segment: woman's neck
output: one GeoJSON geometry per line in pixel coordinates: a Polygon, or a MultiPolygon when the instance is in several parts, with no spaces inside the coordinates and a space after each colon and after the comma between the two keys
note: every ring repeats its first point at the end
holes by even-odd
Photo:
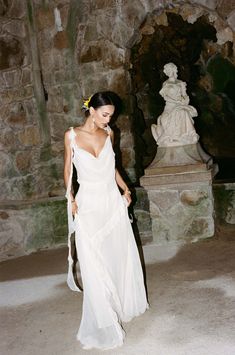
{"type": "Polygon", "coordinates": [[[99,128],[93,121],[92,117],[90,116],[88,116],[86,120],[82,126],[79,126],[82,128],[78,128],[81,130],[90,134],[94,134],[99,128]]]}

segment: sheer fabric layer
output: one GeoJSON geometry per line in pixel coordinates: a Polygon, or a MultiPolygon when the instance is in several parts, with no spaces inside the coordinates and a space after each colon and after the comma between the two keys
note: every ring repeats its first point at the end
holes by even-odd
{"type": "MultiPolygon", "coordinates": [[[[72,162],[76,169],[80,187],[76,197],[78,212],[73,220],[71,212],[69,192],[70,186],[67,191],[68,205],[69,236],[68,241],[70,245],[70,234],[75,230],[75,240],[83,284],[83,309],[81,322],[77,337],[86,349],[92,348],[109,349],[122,345],[125,335],[121,323],[129,321],[134,317],[144,312],[148,307],[144,285],[141,265],[137,248],[128,215],[126,203],[120,193],[115,181],[115,159],[109,135],[97,159],[84,150],[77,147],[75,140],[75,133],[73,128],[70,133],[73,156],[72,162]]],[[[68,285],[72,290],[79,291],[72,277],[72,267],[71,256],[69,255],[68,285]]]]}

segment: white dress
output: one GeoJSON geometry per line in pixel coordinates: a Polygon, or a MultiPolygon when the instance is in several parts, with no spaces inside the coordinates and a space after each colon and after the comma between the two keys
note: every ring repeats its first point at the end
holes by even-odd
{"type": "Polygon", "coordinates": [[[66,195],[68,201],[69,243],[69,269],[67,282],[70,288],[75,291],[80,291],[74,281],[72,270],[73,261],[71,255],[71,235],[75,230],[75,242],[80,268],[83,285],[83,308],[81,322],[77,337],[85,349],[94,348],[107,349],[122,345],[125,334],[121,324],[143,313],[148,307],[142,269],[137,248],[128,214],[126,201],[119,191],[115,178],[115,160],[111,140],[108,132],[105,143],[98,157],[77,146],[75,139],[75,131],[71,127],[70,138],[72,154],[71,172],[66,195]],[[74,221],[71,212],[71,202],[70,195],[72,175],[72,163],[76,167],[80,187],[75,198],[78,206],[74,221]]]}

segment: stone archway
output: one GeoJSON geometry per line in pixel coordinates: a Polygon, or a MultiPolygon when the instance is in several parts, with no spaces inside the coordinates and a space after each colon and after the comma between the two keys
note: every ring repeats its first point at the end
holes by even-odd
{"type": "MultiPolygon", "coordinates": [[[[131,6],[121,0],[119,1],[97,2],[86,7],[83,18],[78,29],[79,33],[76,45],[77,60],[79,65],[78,74],[82,95],[86,97],[96,91],[108,88],[119,93],[125,102],[125,113],[117,120],[117,125],[121,130],[120,145],[123,159],[122,163],[132,182],[136,181],[143,174],[143,169],[150,161],[154,154],[153,141],[146,127],[159,111],[161,104],[157,107],[152,98],[158,90],[156,83],[153,92],[147,91],[141,97],[135,87],[136,83],[133,73],[136,69],[133,51],[139,49],[144,51],[143,43],[150,41],[157,28],[165,28],[168,32],[175,27],[167,22],[177,22],[183,24],[186,29],[192,27],[195,33],[199,33],[202,39],[191,38],[194,43],[193,50],[200,46],[200,52],[186,54],[192,57],[191,61],[196,65],[196,61],[205,60],[206,53],[201,59],[202,45],[206,40],[205,52],[220,53],[222,57],[226,57],[231,65],[234,60],[232,49],[233,33],[231,28],[232,24],[231,15],[223,19],[220,15],[226,10],[229,14],[233,9],[227,9],[224,3],[200,1],[188,3],[180,1],[170,5],[168,0],[156,2],[146,1],[144,7],[141,2],[136,0],[131,6]],[[146,111],[143,100],[144,95],[149,95],[151,110],[146,111]],[[205,29],[204,38],[201,34],[205,29]]],[[[203,75],[200,82],[201,91],[208,92],[211,88],[211,76],[203,75]]],[[[182,58],[176,59],[181,66],[181,78],[189,83],[191,79],[189,75],[190,71],[188,65],[183,69],[182,58]]],[[[159,76],[160,65],[157,74],[160,83],[164,79],[159,76]]],[[[198,124],[198,129],[202,131],[202,125],[198,124]]],[[[165,59],[173,56],[174,52],[172,52],[165,59]]],[[[135,57],[145,54],[138,52],[135,57]]],[[[188,83],[189,90],[193,90],[188,83]]],[[[210,142],[205,139],[206,145],[210,142]]],[[[186,45],[188,51],[191,47],[186,45]]],[[[212,149],[212,155],[216,155],[212,149]]],[[[210,120],[207,115],[206,120],[210,120]]],[[[186,39],[182,37],[182,41],[186,39]]]]}
{"type": "MultiPolygon", "coordinates": [[[[137,103],[134,114],[133,125],[136,144],[136,169],[141,176],[145,167],[149,165],[155,155],[157,147],[151,133],[150,127],[163,110],[164,102],[159,94],[160,89],[165,78],[161,68],[168,62],[173,62],[178,66],[180,78],[187,83],[188,91],[192,104],[197,108],[199,115],[195,120],[195,126],[201,138],[201,143],[207,151],[222,163],[225,157],[233,159],[235,154],[234,139],[235,123],[234,116],[235,68],[233,64],[232,38],[230,29],[223,32],[223,39],[210,21],[209,15],[201,14],[201,16],[190,23],[184,20],[181,13],[177,14],[173,11],[167,11],[158,16],[150,14],[141,28],[142,34],[142,40],[132,48],[131,62],[132,66],[131,74],[132,78],[132,93],[136,98],[137,103]],[[223,71],[222,77],[218,72],[223,71]]],[[[226,177],[227,172],[226,167],[222,166],[221,177],[226,177]]]]}

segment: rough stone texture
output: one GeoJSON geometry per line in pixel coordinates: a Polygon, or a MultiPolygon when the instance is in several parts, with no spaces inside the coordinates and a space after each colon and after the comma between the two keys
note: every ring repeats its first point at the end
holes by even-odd
{"type": "Polygon", "coordinates": [[[213,189],[214,196],[215,200],[215,216],[218,229],[220,225],[228,224],[233,225],[235,224],[235,183],[220,183],[222,184],[217,183],[219,184],[214,184],[213,189]]]}
{"type": "Polygon", "coordinates": [[[217,35],[217,42],[220,46],[221,45],[229,41],[232,42],[233,42],[233,33],[231,29],[231,28],[228,27],[223,29],[222,30],[217,32],[216,37],[217,35]]]}
{"type": "Polygon", "coordinates": [[[229,15],[228,19],[228,23],[234,32],[235,30],[235,10],[229,15]]]}
{"type": "Polygon", "coordinates": [[[149,202],[148,197],[146,191],[142,188],[137,188],[133,191],[132,192],[132,196],[134,208],[133,215],[134,216],[133,223],[133,227],[137,241],[137,243],[141,241],[143,244],[148,243],[152,241],[152,233],[151,224],[152,224],[150,215],[149,206],[149,202]],[[140,240],[137,239],[139,236],[140,240]]]}
{"type": "Polygon", "coordinates": [[[0,258],[4,258],[23,255],[39,249],[43,249],[66,243],[67,233],[67,213],[65,200],[60,198],[51,198],[48,200],[41,200],[30,203],[20,204],[6,204],[0,207],[6,209],[0,211],[0,247],[1,251],[0,258]]]}
{"type": "MultiPolygon", "coordinates": [[[[35,200],[52,196],[63,196],[63,132],[70,126],[75,126],[82,123],[83,119],[81,111],[82,99],[99,90],[114,90],[124,99],[125,111],[115,123],[121,134],[118,149],[123,165],[131,183],[139,179],[136,173],[136,161],[139,153],[135,151],[137,142],[133,139],[134,115],[134,105],[131,78],[130,48],[145,36],[151,36],[155,24],[167,26],[167,12],[182,14],[186,21],[192,23],[202,15],[209,16],[217,31],[218,43],[207,47],[211,56],[221,51],[231,52],[231,48],[224,41],[232,41],[231,30],[235,30],[233,1],[189,1],[151,0],[117,1],[111,0],[83,1],[83,6],[77,5],[81,2],[65,0],[45,1],[37,0],[33,1],[36,21],[34,23],[25,1],[17,0],[1,1],[0,2],[0,44],[1,48],[0,59],[0,159],[0,200],[35,200]],[[39,68],[34,66],[35,60],[28,25],[35,26],[36,35],[34,44],[38,49],[39,68]],[[57,32],[54,15],[56,5],[60,12],[63,31],[57,32]],[[41,80],[42,88],[41,96],[44,100],[44,108],[37,99],[37,77],[41,80]],[[50,129],[50,141],[47,147],[43,143],[43,137],[50,129]],[[43,127],[44,122],[49,122],[49,129],[43,127]],[[221,49],[220,43],[225,43],[221,49]]],[[[148,207],[141,208],[137,201],[136,216],[141,238],[149,238],[150,221],[148,207]]],[[[20,247],[24,238],[21,224],[16,221],[15,228],[6,227],[10,231],[7,238],[20,247]],[[14,239],[18,235],[18,241],[14,239]]],[[[195,196],[185,193],[178,202],[183,210],[193,208],[189,203],[195,203],[195,196]]],[[[199,233],[201,224],[206,228],[208,220],[202,220],[200,215],[197,222],[192,221],[188,228],[195,234],[199,233]]],[[[212,88],[212,76],[203,82],[209,92],[212,88]]],[[[47,245],[47,241],[42,239],[36,247],[47,245]]],[[[148,117],[145,102],[142,111],[148,117]]],[[[223,102],[218,99],[217,106],[223,106],[223,102]]],[[[140,199],[147,200],[139,191],[140,199]]],[[[50,220],[44,221],[49,228],[50,220]]],[[[231,62],[235,59],[230,55],[231,62]]],[[[226,218],[233,221],[233,217],[226,218]]]]}
{"type": "Polygon", "coordinates": [[[200,239],[211,237],[214,235],[213,204],[213,200],[210,186],[206,185],[194,186],[192,184],[190,189],[185,190],[184,186],[180,185],[178,189],[173,187],[164,188],[160,190],[147,190],[150,203],[150,210],[152,225],[153,241],[158,244],[174,243],[181,242],[181,243],[194,242],[200,239]]]}
{"type": "MultiPolygon", "coordinates": [[[[62,197],[51,197],[27,202],[2,202],[0,212],[0,259],[5,259],[10,257],[14,257],[26,254],[39,249],[52,248],[61,245],[66,245],[67,241],[67,215],[66,200],[62,197]]],[[[133,193],[133,199],[134,211],[130,212],[130,216],[133,220],[133,228],[135,232],[137,243],[146,243],[150,242],[152,238],[151,231],[151,221],[149,211],[149,204],[146,192],[143,188],[137,188],[133,193]]],[[[62,190],[51,190],[51,195],[55,194],[61,196],[62,190]]]]}
{"type": "Polygon", "coordinates": [[[203,6],[212,10],[215,10],[218,2],[218,0],[192,0],[191,3],[196,4],[202,5],[203,6]]]}
{"type": "MultiPolygon", "coordinates": [[[[181,13],[184,19],[193,23],[192,15],[197,18],[202,14],[210,14],[216,17],[216,9],[225,20],[224,25],[220,20],[218,36],[219,43],[223,43],[227,40],[231,40],[231,31],[226,23],[227,18],[232,21],[234,7],[226,1],[144,1],[136,0],[132,3],[120,1],[89,1],[81,8],[77,9],[69,0],[44,3],[38,0],[34,2],[38,48],[40,56],[40,69],[45,92],[47,117],[50,123],[51,133],[51,151],[60,171],[62,156],[61,151],[64,130],[71,125],[76,125],[82,122],[81,107],[82,97],[88,96],[94,92],[108,88],[117,92],[124,98],[127,108],[125,120],[129,120],[132,114],[132,107],[130,95],[131,89],[131,80],[129,72],[130,64],[129,48],[144,35],[151,35],[153,28],[152,23],[167,26],[166,10],[181,13]],[[61,18],[63,31],[57,32],[55,24],[54,9],[57,5],[61,18]],[[154,13],[152,22],[146,19],[147,13],[154,13]]],[[[2,3],[1,31],[0,42],[4,54],[0,58],[0,84],[2,115],[4,119],[1,123],[2,130],[1,137],[3,151],[10,150],[13,154],[11,158],[16,164],[23,175],[29,163],[25,163],[24,169],[19,157],[24,155],[27,147],[38,149],[42,142],[43,133],[39,125],[40,107],[35,99],[33,86],[35,78],[31,61],[31,51],[27,31],[28,24],[26,3],[18,0],[2,3]],[[16,156],[16,150],[22,150],[22,155],[16,156]],[[11,102],[11,112],[7,107],[11,102]]],[[[121,116],[116,123],[122,132],[121,145],[123,160],[128,173],[132,180],[136,180],[135,167],[135,155],[133,148],[132,128],[127,127],[121,116]]],[[[40,153],[38,160],[34,159],[34,174],[37,175],[40,168],[40,153]]],[[[62,176],[58,184],[63,185],[62,176]]],[[[11,182],[2,182],[9,186],[11,182]]],[[[52,180],[51,185],[58,183],[52,180]]],[[[49,192],[44,190],[43,195],[49,192]]]]}

